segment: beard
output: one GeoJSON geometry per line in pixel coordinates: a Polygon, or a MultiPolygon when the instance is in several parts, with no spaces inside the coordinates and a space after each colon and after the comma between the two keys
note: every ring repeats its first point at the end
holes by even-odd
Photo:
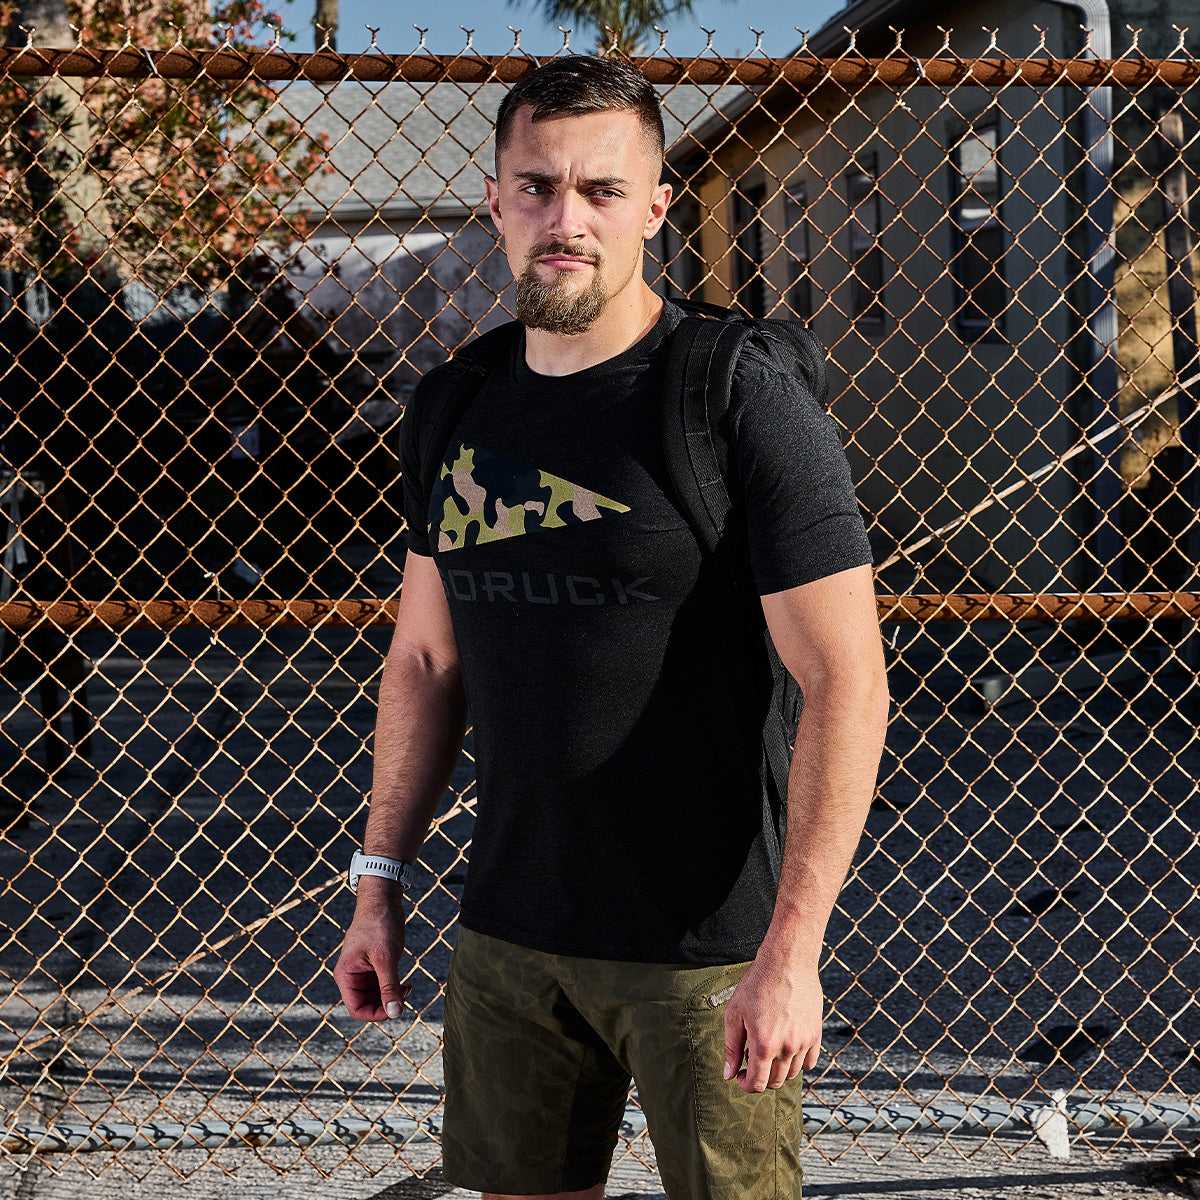
{"type": "Polygon", "coordinates": [[[526,329],[539,329],[558,334],[580,334],[588,330],[600,314],[609,298],[599,270],[603,259],[598,255],[582,255],[559,242],[535,247],[529,254],[526,268],[516,281],[516,318],[526,329]],[[568,271],[557,271],[554,282],[546,283],[536,274],[535,259],[550,254],[584,257],[594,264],[592,280],[586,288],[574,294],[568,294],[564,285],[568,271]]]}

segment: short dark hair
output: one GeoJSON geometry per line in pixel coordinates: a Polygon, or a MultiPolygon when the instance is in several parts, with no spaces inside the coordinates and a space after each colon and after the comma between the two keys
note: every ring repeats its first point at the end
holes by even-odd
{"type": "Polygon", "coordinates": [[[666,145],[661,109],[654,88],[639,70],[619,58],[599,56],[565,56],[552,60],[518,82],[504,97],[497,112],[495,139],[497,159],[509,140],[515,115],[522,106],[533,106],[532,120],[537,121],[565,115],[585,115],[599,112],[631,110],[637,114],[645,136],[660,158],[666,145]]]}

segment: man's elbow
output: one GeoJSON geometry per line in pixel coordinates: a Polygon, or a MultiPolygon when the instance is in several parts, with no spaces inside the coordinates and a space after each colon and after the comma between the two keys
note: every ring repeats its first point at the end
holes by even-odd
{"type": "Polygon", "coordinates": [[[432,687],[438,690],[456,690],[462,687],[458,658],[456,654],[442,651],[424,644],[396,638],[389,649],[384,665],[383,686],[432,687]]]}
{"type": "Polygon", "coordinates": [[[890,713],[890,694],[884,658],[881,650],[878,655],[871,653],[848,656],[846,661],[828,665],[825,670],[811,671],[800,682],[806,708],[825,709],[831,717],[850,721],[882,743],[890,713]]]}

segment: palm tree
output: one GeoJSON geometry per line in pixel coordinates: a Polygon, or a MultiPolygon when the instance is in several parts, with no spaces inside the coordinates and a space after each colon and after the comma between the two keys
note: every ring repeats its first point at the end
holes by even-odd
{"type": "Polygon", "coordinates": [[[339,0],[315,0],[315,12],[314,19],[316,48],[336,51],[336,43],[339,19],[339,0]]]}
{"type": "MultiPolygon", "coordinates": [[[[674,14],[692,15],[695,0],[536,0],[541,6],[546,20],[550,22],[581,22],[595,31],[597,51],[603,53],[615,50],[631,55],[643,53],[656,25],[661,26],[674,14]]],[[[523,0],[509,0],[510,5],[518,5],[523,0]]]]}

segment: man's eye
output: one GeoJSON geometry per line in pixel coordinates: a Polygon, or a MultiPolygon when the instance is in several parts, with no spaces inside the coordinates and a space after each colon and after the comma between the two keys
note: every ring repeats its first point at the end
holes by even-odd
{"type": "Polygon", "coordinates": [[[522,190],[525,194],[538,195],[545,194],[548,190],[545,184],[527,184],[522,190]]]}
{"type": "Polygon", "coordinates": [[[594,189],[593,196],[600,199],[614,199],[619,197],[620,193],[614,189],[604,188],[594,189]]]}

